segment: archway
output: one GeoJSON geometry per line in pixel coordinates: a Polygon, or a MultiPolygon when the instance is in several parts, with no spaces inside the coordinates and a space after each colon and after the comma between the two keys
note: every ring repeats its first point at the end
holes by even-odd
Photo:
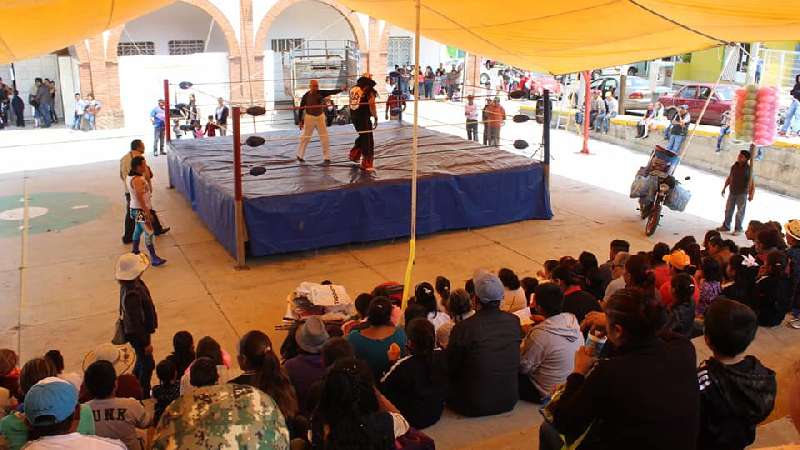
{"type": "MultiPolygon", "coordinates": [[[[252,78],[266,81],[257,83],[260,90],[258,98],[265,100],[268,105],[272,105],[274,101],[287,101],[291,99],[290,87],[284,81],[291,77],[287,66],[288,56],[294,49],[313,46],[326,46],[340,50],[344,47],[352,47],[349,52],[358,56],[361,61],[368,56],[368,44],[363,28],[356,14],[334,0],[280,0],[272,6],[258,25],[254,45],[255,73],[252,78]]],[[[356,70],[365,68],[363,64],[356,70]]]]}
{"type": "Polygon", "coordinates": [[[137,127],[149,124],[148,113],[158,99],[163,97],[162,79],[166,78],[175,84],[186,79],[203,87],[189,91],[182,91],[176,88],[171,89],[170,102],[187,102],[191,93],[196,95],[200,118],[213,114],[217,96],[233,101],[231,83],[240,80],[240,46],[234,29],[224,14],[208,0],[181,0],[109,31],[105,48],[109,90],[112,94],[119,93],[120,114],[125,111],[125,125],[137,127]]]}

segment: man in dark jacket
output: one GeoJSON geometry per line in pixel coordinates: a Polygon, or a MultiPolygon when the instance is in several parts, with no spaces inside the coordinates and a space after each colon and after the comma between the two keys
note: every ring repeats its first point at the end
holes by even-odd
{"type": "Polygon", "coordinates": [[[519,348],[521,339],[521,331],[519,319],[516,315],[501,311],[499,307],[504,295],[504,289],[500,280],[496,275],[480,270],[474,276],[475,293],[479,300],[479,307],[477,313],[471,317],[458,323],[453,327],[447,349],[447,355],[450,386],[447,403],[457,413],[467,416],[482,416],[498,414],[512,410],[518,400],[518,373],[520,362],[519,348]]]}
{"type": "Polygon", "coordinates": [[[754,338],[758,327],[756,315],[749,307],[733,300],[718,298],[708,308],[704,316],[705,340],[714,356],[701,364],[698,370],[698,379],[701,399],[700,430],[697,450],[741,450],[754,442],[756,426],[768,417],[774,406],[777,386],[775,373],[762,365],[758,359],[750,355],[744,356],[745,351],[754,338]]]}
{"type": "Polygon", "coordinates": [[[141,278],[141,274],[150,266],[150,259],[144,254],[129,253],[119,257],[116,269],[116,277],[120,285],[120,316],[122,320],[125,338],[135,350],[137,360],[132,373],[138,378],[146,399],[150,397],[150,382],[155,365],[151,340],[151,336],[157,328],[158,324],[157,314],[149,290],[141,278]]]}

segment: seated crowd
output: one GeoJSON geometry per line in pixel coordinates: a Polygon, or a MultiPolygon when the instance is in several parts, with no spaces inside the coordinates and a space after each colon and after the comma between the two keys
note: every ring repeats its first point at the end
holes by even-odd
{"type": "Polygon", "coordinates": [[[541,449],[620,449],[743,449],[754,441],[756,426],[772,412],[777,389],[775,373],[746,352],[759,327],[779,326],[789,314],[800,315],[800,221],[790,221],[784,229],[775,223],[751,222],[746,235],[755,245],[744,248],[710,230],[701,242],[688,235],[672,247],[660,242],[650,250],[633,253],[627,241],[612,240],[608,260],[601,265],[592,252],[546,261],[538,276],[520,279],[511,269],[477,270],[462,288],[454,289],[445,277],[416,285],[403,311],[402,286],[387,282],[355,297],[356,316],[345,322],[325,322],[316,315],[295,323],[278,349],[264,332],[252,329],[240,338],[235,359],[211,336],[196,340],[187,330],[174,333],[172,354],[154,365],[150,337],[157,327],[156,310],[141,276],[149,264],[146,256],[129,254],[120,257],[116,273],[121,287],[120,330],[127,345],[102,344],[84,357],[83,373],[65,373],[61,352],[52,350],[19,366],[14,350],[0,349],[0,449],[182,449],[186,448],[311,449],[429,449],[435,443],[420,430],[438,423],[445,409],[470,418],[510,412],[520,400],[540,404],[545,421],[539,431],[541,449]],[[696,351],[689,338],[702,336],[714,356],[696,366],[696,351]],[[154,369],[159,383],[149,388],[154,369]]]}

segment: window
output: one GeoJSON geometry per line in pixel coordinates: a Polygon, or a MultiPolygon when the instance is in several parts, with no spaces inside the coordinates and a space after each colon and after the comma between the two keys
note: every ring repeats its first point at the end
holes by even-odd
{"type": "Polygon", "coordinates": [[[693,99],[696,97],[697,91],[697,87],[693,86],[691,86],[684,88],[680,93],[680,98],[689,99],[693,99]]]}
{"type": "Polygon", "coordinates": [[[392,68],[396,65],[403,66],[410,64],[413,60],[413,54],[412,50],[413,46],[413,39],[409,37],[390,37],[388,39],[388,52],[387,57],[388,67],[392,68]]]}
{"type": "Polygon", "coordinates": [[[204,40],[170,40],[168,43],[168,47],[169,55],[188,55],[196,53],[203,53],[205,50],[204,40]]]}
{"type": "Polygon", "coordinates": [[[153,41],[139,41],[137,42],[120,42],[117,46],[117,55],[120,56],[147,55],[155,55],[155,46],[153,41]]]}
{"type": "Polygon", "coordinates": [[[700,87],[699,99],[704,100],[708,99],[708,98],[711,94],[711,88],[709,87],[700,87]]]}
{"type": "Polygon", "coordinates": [[[283,53],[292,51],[303,46],[304,42],[304,38],[283,38],[279,39],[271,39],[271,50],[275,52],[279,52],[283,53]]]}

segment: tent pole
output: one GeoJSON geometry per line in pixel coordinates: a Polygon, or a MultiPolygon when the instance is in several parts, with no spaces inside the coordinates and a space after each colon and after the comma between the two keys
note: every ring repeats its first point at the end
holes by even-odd
{"type": "MultiPolygon", "coordinates": [[[[402,309],[405,309],[411,290],[412,273],[415,260],[415,253],[417,205],[417,166],[418,144],[418,128],[420,100],[419,91],[414,99],[414,106],[412,136],[412,142],[411,161],[412,165],[411,176],[411,210],[409,251],[409,256],[405,274],[402,301],[402,309]]],[[[415,67],[420,66],[420,28],[421,0],[415,0],[416,21],[415,26],[415,67]]]]}
{"type": "Polygon", "coordinates": [[[240,126],[241,110],[239,106],[234,106],[231,111],[232,115],[233,136],[234,170],[234,216],[236,251],[236,264],[235,268],[238,270],[246,269],[245,251],[244,244],[244,224],[242,194],[241,150],[241,131],[240,126]]]}
{"type": "Polygon", "coordinates": [[[552,118],[552,109],[550,99],[550,91],[546,88],[543,92],[543,99],[544,103],[543,108],[543,123],[542,140],[544,151],[544,169],[545,185],[549,193],[550,183],[550,126],[552,118]]]}
{"type": "Polygon", "coordinates": [[[591,76],[591,71],[583,71],[582,75],[584,82],[584,109],[583,132],[583,146],[581,152],[583,154],[589,154],[589,130],[590,126],[589,123],[591,116],[591,94],[590,90],[591,76]]]}
{"type": "MultiPolygon", "coordinates": [[[[171,121],[170,116],[169,86],[169,80],[165,79],[163,82],[164,93],[165,111],[165,139],[168,143],[171,139],[171,130],[170,125],[171,121]]],[[[154,151],[157,149],[153,149],[154,151]]]]}

